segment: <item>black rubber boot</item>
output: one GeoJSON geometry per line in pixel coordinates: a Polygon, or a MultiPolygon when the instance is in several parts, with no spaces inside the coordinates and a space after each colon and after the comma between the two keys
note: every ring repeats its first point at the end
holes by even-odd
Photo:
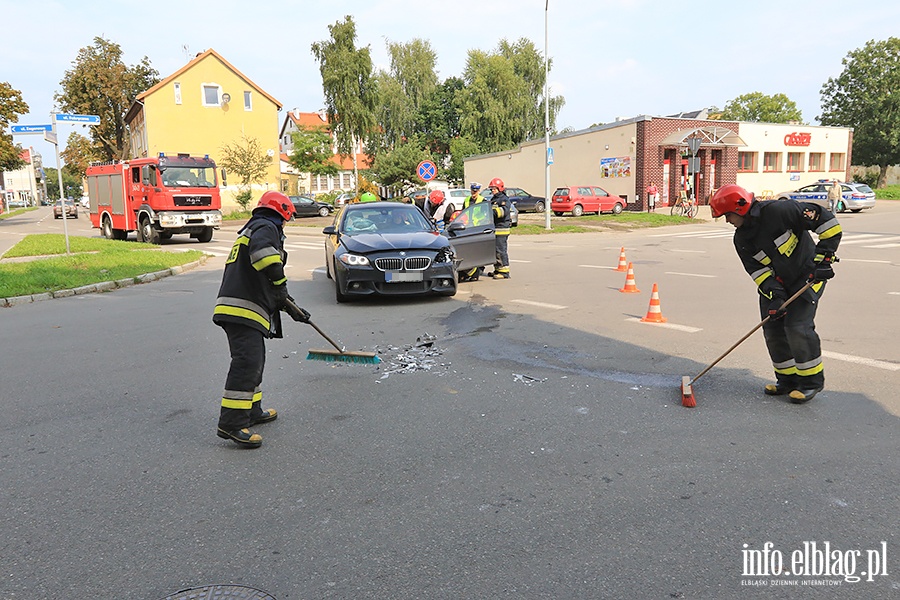
{"type": "Polygon", "coordinates": [[[822,387],[815,388],[799,389],[790,392],[789,396],[792,403],[797,404],[802,404],[811,400],[818,393],[822,391],[822,387]]]}
{"type": "Polygon", "coordinates": [[[772,384],[767,384],[764,389],[764,394],[772,396],[776,396],[788,394],[793,390],[793,387],[783,383],[780,382],[772,384]]]}
{"type": "Polygon", "coordinates": [[[251,415],[251,426],[270,422],[276,420],[278,415],[275,409],[270,408],[262,412],[256,416],[251,415]]]}
{"type": "Polygon", "coordinates": [[[223,439],[230,439],[242,447],[247,448],[256,448],[260,447],[262,443],[262,439],[260,435],[255,433],[251,433],[248,429],[242,429],[230,431],[223,430],[222,428],[217,428],[217,436],[223,439]]]}

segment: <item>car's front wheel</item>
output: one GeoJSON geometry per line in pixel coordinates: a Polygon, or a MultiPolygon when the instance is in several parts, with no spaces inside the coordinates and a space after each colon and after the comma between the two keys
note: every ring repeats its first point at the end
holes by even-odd
{"type": "Polygon", "coordinates": [[[326,217],[329,215],[329,211],[327,207],[321,207],[318,212],[319,216],[322,217],[326,217]]]}
{"type": "Polygon", "coordinates": [[[616,203],[613,208],[613,213],[617,215],[622,213],[623,212],[623,208],[621,204],[617,203],[616,203]]]}
{"type": "Polygon", "coordinates": [[[536,202],[535,207],[535,212],[539,213],[543,213],[545,209],[545,206],[543,202],[536,202]]]}

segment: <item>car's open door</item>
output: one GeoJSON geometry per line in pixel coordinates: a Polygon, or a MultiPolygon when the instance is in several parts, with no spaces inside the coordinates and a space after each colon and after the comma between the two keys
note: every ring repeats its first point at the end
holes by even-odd
{"type": "Polygon", "coordinates": [[[472,204],[453,218],[442,233],[448,237],[460,261],[457,270],[466,270],[476,267],[494,264],[496,255],[495,250],[495,230],[490,202],[484,201],[476,204],[472,204]]]}

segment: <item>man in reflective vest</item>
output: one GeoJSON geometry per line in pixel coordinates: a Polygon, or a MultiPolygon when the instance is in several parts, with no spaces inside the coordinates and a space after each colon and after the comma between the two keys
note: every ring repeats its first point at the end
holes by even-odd
{"type": "Polygon", "coordinates": [[[819,337],[815,330],[815,314],[827,280],[834,276],[832,264],[838,260],[835,255],[842,235],[842,229],[832,212],[816,204],[786,200],[760,202],[744,188],[731,184],[718,189],[710,201],[712,217],[723,217],[736,228],[733,240],[738,255],[745,269],[758,286],[761,318],[769,317],[763,326],[764,337],[775,372],[776,382],[765,386],[766,395],[788,395],[792,403],[799,404],[809,401],[824,388],[824,370],[819,337]],[[809,281],[814,284],[784,310],[782,306],[786,300],[804,287],[809,281]],[[818,235],[818,243],[813,242],[810,231],[818,235]]]}
{"type": "Polygon", "coordinates": [[[263,193],[250,219],[240,231],[227,259],[212,321],[222,327],[228,339],[231,361],[222,398],[217,434],[220,438],[229,439],[246,448],[258,448],[262,442],[261,435],[248,431],[251,426],[276,420],[277,412],[272,408],[263,411],[261,388],[265,359],[265,338],[282,338],[280,312],[289,296],[284,272],[287,256],[284,247],[283,223],[293,218],[293,206],[288,197],[276,190],[263,193]]]}

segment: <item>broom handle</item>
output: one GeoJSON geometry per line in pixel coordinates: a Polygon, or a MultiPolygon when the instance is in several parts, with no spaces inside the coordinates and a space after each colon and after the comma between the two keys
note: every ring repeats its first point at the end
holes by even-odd
{"type": "MultiPolygon", "coordinates": [[[[767,316],[752,329],[729,348],[712,363],[705,368],[704,370],[691,380],[690,384],[693,385],[696,381],[710,370],[737,347],[766,323],[770,320],[770,316],[767,316]]],[[[810,281],[781,305],[780,309],[785,309],[795,300],[801,296],[805,292],[816,282],[810,281]]]]}
{"type": "MultiPolygon", "coordinates": [[[[340,353],[343,354],[344,350],[327,335],[314,323],[310,319],[305,321],[310,325],[325,339],[340,353]]],[[[289,304],[296,313],[301,313],[302,311],[300,308],[292,298],[288,297],[285,301],[285,304],[289,304]]]]}

